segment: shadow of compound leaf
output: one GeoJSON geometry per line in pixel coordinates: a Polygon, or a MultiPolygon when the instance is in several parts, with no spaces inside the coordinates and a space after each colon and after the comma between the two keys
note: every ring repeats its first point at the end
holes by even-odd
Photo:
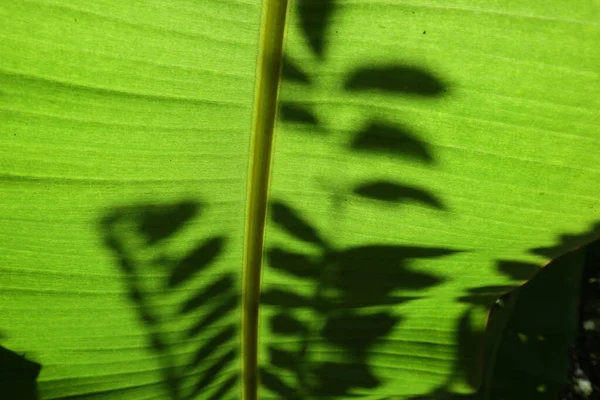
{"type": "Polygon", "coordinates": [[[272,333],[290,339],[295,346],[269,345],[269,364],[261,367],[261,380],[264,387],[282,398],[307,399],[322,397],[341,399],[354,397],[353,390],[357,388],[374,389],[382,383],[372,370],[369,360],[372,349],[394,330],[403,318],[392,307],[420,298],[419,296],[401,296],[396,293],[403,290],[417,291],[440,284],[442,279],[429,273],[410,270],[410,261],[415,259],[444,257],[459,252],[451,249],[385,245],[370,245],[336,249],[324,239],[322,234],[297,211],[277,200],[271,204],[271,217],[276,226],[294,238],[315,247],[320,256],[311,256],[276,247],[267,250],[267,259],[269,267],[284,273],[301,287],[310,289],[311,294],[299,293],[294,289],[295,285],[283,288],[268,288],[261,297],[261,304],[274,311],[268,322],[272,333]],[[322,359],[322,353],[314,346],[316,340],[335,350],[336,358],[322,359]]]}
{"type": "Polygon", "coordinates": [[[159,355],[163,377],[169,398],[173,400],[192,400],[210,394],[210,399],[220,399],[231,395],[231,391],[239,380],[238,372],[228,373],[237,358],[238,329],[231,317],[240,304],[233,273],[214,274],[213,266],[225,250],[227,239],[221,236],[214,236],[200,241],[183,256],[173,257],[160,247],[163,242],[173,239],[179,231],[200,215],[202,203],[186,200],[177,203],[167,204],[150,204],[119,207],[109,212],[101,221],[100,226],[104,241],[115,257],[120,267],[136,310],[147,331],[149,347],[159,355]],[[162,316],[156,305],[173,294],[174,290],[195,291],[193,295],[184,300],[175,311],[162,316]],[[185,331],[167,334],[169,324],[182,321],[188,321],[190,317],[199,319],[191,323],[185,331]],[[202,334],[201,347],[185,352],[186,360],[181,361],[182,346],[196,343],[195,338],[202,334]],[[157,288],[149,289],[149,282],[155,282],[157,269],[164,274],[164,282],[157,288]],[[217,277],[208,281],[205,276],[217,277]]]}

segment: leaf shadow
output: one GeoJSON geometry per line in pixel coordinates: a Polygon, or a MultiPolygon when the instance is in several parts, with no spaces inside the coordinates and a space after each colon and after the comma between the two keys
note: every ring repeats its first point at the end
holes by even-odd
{"type": "Polygon", "coordinates": [[[387,123],[379,121],[370,121],[364,128],[357,132],[351,144],[350,148],[355,151],[366,153],[385,153],[415,160],[424,163],[431,164],[435,161],[427,145],[417,137],[407,128],[403,128],[387,123]]]}
{"type": "MultiPolygon", "coordinates": [[[[342,84],[344,90],[350,93],[380,92],[400,96],[418,96],[428,98],[443,97],[448,91],[448,84],[431,72],[417,66],[398,63],[390,63],[376,66],[362,66],[351,72],[342,84]]],[[[407,128],[376,118],[370,118],[362,129],[352,133],[348,143],[348,150],[361,154],[390,155],[431,165],[434,159],[426,143],[407,128]]],[[[295,4],[301,31],[322,65],[325,59],[326,30],[339,5],[335,0],[298,0],[295,4]]],[[[355,195],[369,199],[397,204],[415,201],[440,210],[446,210],[442,200],[425,190],[403,183],[386,180],[376,180],[371,182],[364,182],[352,190],[355,195]]],[[[309,103],[295,101],[281,100],[279,108],[278,117],[283,123],[294,124],[302,133],[320,137],[331,134],[330,130],[309,103]]],[[[286,52],[283,57],[282,80],[304,85],[308,89],[312,88],[319,74],[324,74],[324,70],[308,72],[292,57],[286,52]]]]}
{"type": "Polygon", "coordinates": [[[438,97],[443,95],[448,91],[447,86],[440,78],[420,67],[410,65],[390,64],[391,65],[368,67],[362,67],[356,70],[348,76],[344,84],[344,89],[353,92],[369,92],[373,91],[401,95],[432,97],[438,97]]]}
{"type": "Polygon", "coordinates": [[[217,235],[201,240],[184,255],[174,257],[160,249],[160,245],[167,240],[172,240],[185,226],[194,222],[200,216],[204,204],[191,200],[184,200],[176,203],[162,204],[147,204],[117,207],[107,212],[99,223],[104,242],[115,258],[124,278],[126,287],[140,321],[144,324],[150,348],[159,355],[164,384],[170,400],[191,400],[210,393],[213,399],[224,398],[229,395],[239,379],[238,373],[228,373],[237,358],[237,324],[230,322],[230,317],[239,305],[239,294],[233,284],[236,278],[230,274],[214,274],[213,265],[225,250],[227,239],[217,235]],[[186,293],[192,291],[192,295],[180,304],[176,311],[166,316],[159,313],[156,304],[176,291],[189,286],[193,289],[183,289],[186,293]],[[158,288],[150,289],[145,281],[147,276],[157,271],[163,271],[164,280],[158,288]],[[167,333],[169,325],[190,318],[195,320],[182,332],[177,332],[176,337],[167,333]],[[179,356],[182,343],[199,343],[198,348],[185,352],[189,359],[182,364],[179,356]],[[197,336],[211,332],[208,340],[197,341],[197,336]],[[211,280],[205,276],[219,276],[211,280]]]}
{"type": "Polygon", "coordinates": [[[410,201],[418,202],[431,207],[441,210],[446,210],[446,207],[438,197],[423,189],[388,181],[371,181],[357,186],[353,189],[353,193],[363,197],[382,201],[398,203],[410,201]]]}
{"type": "MultiPolygon", "coordinates": [[[[285,339],[291,339],[297,346],[269,346],[269,363],[260,367],[261,384],[279,398],[292,399],[327,398],[334,399],[355,397],[354,390],[361,388],[373,389],[382,384],[369,365],[370,351],[402,323],[402,315],[395,313],[396,307],[421,298],[414,293],[442,283],[443,279],[435,275],[410,269],[411,262],[416,259],[445,257],[459,252],[453,249],[382,245],[367,245],[341,249],[333,247],[314,226],[289,205],[277,201],[270,203],[272,222],[294,239],[313,246],[318,255],[309,255],[278,247],[267,249],[267,267],[300,282],[297,287],[310,287],[310,294],[287,287],[271,288],[261,294],[261,305],[274,311],[269,323],[271,331],[285,339]],[[315,337],[343,355],[336,359],[313,361],[315,337]]],[[[351,132],[347,145],[348,151],[367,156],[385,155],[429,165],[435,162],[428,145],[407,128],[376,118],[369,118],[361,129],[351,132]]],[[[376,90],[399,95],[438,97],[447,92],[446,83],[424,70],[413,67],[393,64],[382,67],[363,67],[350,74],[343,87],[348,92],[366,92],[376,90]]],[[[446,208],[441,199],[424,189],[392,180],[380,179],[361,183],[351,190],[355,195],[368,199],[396,204],[414,201],[445,212],[446,208]]],[[[325,25],[334,13],[334,1],[297,1],[301,27],[319,61],[325,61],[325,25]]],[[[329,135],[330,131],[309,103],[282,100],[278,116],[283,123],[295,124],[302,132],[318,137],[329,135]]],[[[285,54],[281,79],[312,88],[320,71],[306,71],[293,58],[285,54]]]]}
{"type": "Polygon", "coordinates": [[[337,7],[337,0],[296,0],[297,9],[299,18],[299,26],[315,56],[322,60],[325,56],[327,42],[326,37],[327,29],[335,12],[337,7]]]}
{"type": "Polygon", "coordinates": [[[278,247],[269,248],[266,255],[268,268],[285,275],[295,283],[288,286],[268,289],[261,295],[261,306],[272,312],[269,324],[272,333],[295,346],[269,345],[269,364],[261,366],[261,382],[264,387],[281,398],[298,399],[324,398],[339,399],[355,397],[355,389],[376,389],[382,382],[372,369],[370,362],[372,350],[396,329],[402,321],[402,315],[397,312],[397,306],[421,298],[416,292],[436,286],[444,281],[441,277],[411,268],[411,260],[444,257],[460,252],[454,249],[385,245],[368,245],[337,249],[328,242],[314,225],[302,217],[301,213],[283,202],[275,201],[270,204],[270,215],[275,225],[291,237],[314,247],[318,255],[309,255],[278,247]],[[319,359],[320,352],[314,348],[316,341],[323,343],[337,355],[329,359],[319,359]]]}
{"type": "MultiPolygon", "coordinates": [[[[318,128],[319,124],[317,117],[312,110],[309,109],[305,106],[297,103],[287,102],[281,102],[280,106],[279,115],[282,120],[288,123],[293,123],[310,126],[318,128]]],[[[318,132],[318,129],[313,130],[318,132]]]]}
{"type": "Polygon", "coordinates": [[[296,62],[291,59],[289,55],[284,54],[282,60],[282,68],[281,72],[282,76],[282,79],[307,85],[311,85],[312,81],[311,76],[300,68],[296,63],[296,62]]]}
{"type": "MultiPolygon", "coordinates": [[[[451,380],[461,376],[475,390],[483,378],[481,369],[483,364],[497,363],[497,359],[491,359],[481,350],[492,342],[499,347],[508,328],[525,327],[528,319],[518,319],[511,311],[517,305],[521,311],[528,308],[532,282],[548,282],[548,270],[533,264],[501,260],[497,264],[498,271],[514,281],[515,285],[470,288],[457,301],[470,305],[458,322],[456,339],[459,346],[459,358],[451,380]],[[469,323],[477,307],[490,310],[488,328],[492,327],[496,332],[476,330],[469,323]],[[529,281],[523,288],[515,282],[529,281]]],[[[333,307],[329,301],[318,300],[316,295],[308,296],[286,288],[279,288],[264,294],[263,299],[268,305],[317,313],[335,310],[347,321],[344,306],[346,298],[345,292],[351,293],[354,288],[350,285],[335,285],[336,279],[341,280],[339,253],[344,250],[333,249],[323,241],[312,243],[321,255],[317,257],[300,254],[281,248],[269,249],[269,267],[306,281],[326,282],[337,292],[333,307]],[[333,271],[332,278],[323,273],[325,266],[333,271]]],[[[353,94],[361,93],[437,99],[449,93],[448,84],[431,72],[417,66],[390,62],[388,65],[362,66],[352,71],[342,83],[343,90],[353,94]]],[[[407,129],[372,117],[363,129],[352,133],[348,149],[357,153],[396,156],[427,164],[433,164],[434,158],[428,150],[427,144],[407,129]]],[[[398,204],[407,201],[414,201],[441,210],[447,210],[442,200],[426,190],[388,179],[379,179],[361,183],[352,189],[354,194],[366,198],[398,204]]],[[[311,382],[300,367],[307,351],[303,346],[304,350],[284,355],[271,349],[279,367],[292,372],[298,386],[311,382]]],[[[536,254],[555,257],[600,235],[600,223],[587,234],[563,237],[561,246],[532,250],[536,254]]],[[[280,113],[283,122],[304,123],[308,128],[301,132],[329,133],[315,111],[297,103],[287,103],[304,113],[304,120],[280,113]]],[[[300,395],[289,379],[285,381],[272,371],[264,369],[263,373],[267,386],[284,398],[306,398],[306,393],[300,395]]],[[[288,68],[283,75],[283,79],[302,84],[309,89],[314,85],[315,76],[305,71],[287,56],[288,68]]],[[[430,394],[420,395],[413,398],[476,399],[480,393],[465,395],[450,392],[449,383],[430,394]]],[[[305,335],[310,326],[297,318],[290,321],[286,329],[281,328],[281,319],[279,314],[279,329],[290,335],[305,335]]],[[[395,301],[402,301],[386,294],[385,285],[381,296],[377,290],[382,288],[375,284],[371,293],[378,293],[370,304],[391,304],[395,301]]],[[[345,349],[357,359],[362,352],[349,349],[342,336],[335,338],[330,335],[326,338],[332,344],[345,343],[345,349]]],[[[381,322],[376,324],[380,330],[374,337],[385,336],[386,318],[382,315],[381,322]]],[[[342,396],[351,397],[349,387],[341,387],[335,392],[342,396]]],[[[368,297],[359,294],[351,296],[357,306],[368,297]]],[[[375,385],[374,380],[365,379],[355,387],[375,385]]],[[[323,15],[312,20],[326,20],[332,13],[323,10],[323,15]]],[[[323,24],[313,31],[312,37],[324,32],[323,24]]],[[[392,325],[400,324],[401,316],[387,315],[395,319],[392,325]]],[[[512,349],[503,342],[504,350],[509,353],[512,349]]],[[[361,382],[360,376],[353,376],[352,381],[361,382]]],[[[532,320],[551,317],[536,315],[532,320]]],[[[559,296],[553,302],[567,301],[559,296]]],[[[319,53],[313,48],[323,62],[323,52],[319,53]]],[[[561,284],[559,279],[553,281],[555,285],[561,284]]],[[[534,357],[535,351],[530,351],[530,357],[534,357]]],[[[324,330],[316,332],[324,336],[324,330]]],[[[497,348],[488,351],[497,352],[497,348]]]]}

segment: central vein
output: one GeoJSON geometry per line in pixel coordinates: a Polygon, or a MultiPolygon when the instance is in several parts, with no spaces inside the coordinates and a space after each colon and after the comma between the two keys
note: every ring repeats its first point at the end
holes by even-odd
{"type": "Polygon", "coordinates": [[[263,0],[258,62],[256,77],[250,159],[250,174],[248,190],[248,207],[246,217],[246,236],[244,262],[242,321],[242,362],[243,400],[258,400],[258,326],[261,273],[270,173],[275,122],[277,113],[277,101],[279,81],[281,70],[288,0],[263,0]]]}

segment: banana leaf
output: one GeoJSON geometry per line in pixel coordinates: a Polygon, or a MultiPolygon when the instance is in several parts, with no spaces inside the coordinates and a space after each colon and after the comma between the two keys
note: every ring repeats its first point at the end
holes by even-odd
{"type": "MultiPolygon", "coordinates": [[[[36,384],[40,400],[95,399],[374,399],[466,398],[499,394],[493,375],[514,360],[506,356],[511,343],[523,343],[522,336],[510,336],[511,324],[527,320],[518,300],[507,300],[502,312],[491,313],[500,296],[531,283],[535,293],[525,307],[552,307],[544,298],[575,296],[581,263],[574,250],[600,236],[600,132],[600,51],[600,4],[543,0],[480,3],[468,0],[423,3],[356,0],[294,0],[144,1],[20,0],[0,4],[0,278],[0,324],[3,371],[21,374],[17,382],[36,384]],[[532,284],[549,265],[556,265],[564,285],[532,284]]],[[[535,394],[557,388],[561,365],[532,377],[535,394]]],[[[564,347],[573,332],[548,328],[547,341],[564,347]]],[[[566,322],[572,310],[566,302],[556,310],[566,322]]]]}

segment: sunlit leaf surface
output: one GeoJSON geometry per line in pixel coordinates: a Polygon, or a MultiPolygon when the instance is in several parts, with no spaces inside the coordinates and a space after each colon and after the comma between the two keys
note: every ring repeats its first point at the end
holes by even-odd
{"type": "MultiPolygon", "coordinates": [[[[599,110],[600,4],[551,0],[488,2],[457,0],[435,3],[352,0],[292,0],[287,28],[264,254],[259,342],[261,399],[417,399],[444,393],[466,399],[485,378],[472,371],[483,358],[481,340],[489,311],[499,296],[526,281],[546,262],[600,235],[599,110]]],[[[262,3],[251,0],[192,1],[144,1],[22,0],[0,4],[0,335],[2,346],[42,366],[37,383],[41,399],[148,400],[240,399],[241,393],[241,297],[251,137],[262,3]]]]}

